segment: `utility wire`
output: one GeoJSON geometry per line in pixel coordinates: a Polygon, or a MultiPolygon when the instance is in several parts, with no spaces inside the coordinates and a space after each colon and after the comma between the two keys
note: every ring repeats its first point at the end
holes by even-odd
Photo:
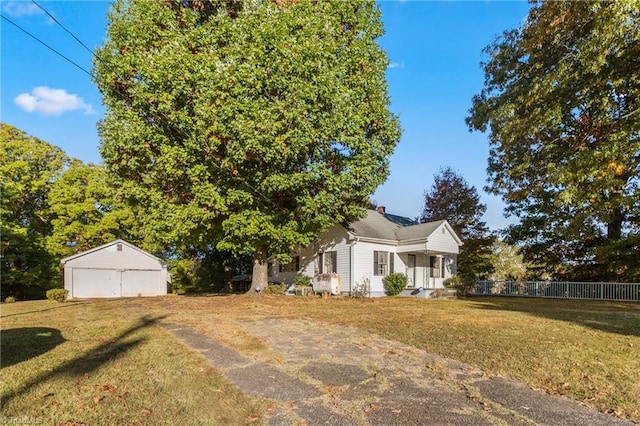
{"type": "MultiPolygon", "coordinates": [[[[94,51],[85,45],[73,32],[68,29],[50,13],[43,7],[34,0],[31,1],[48,16],[59,26],[70,35],[96,59],[111,71],[118,76],[119,80],[126,81],[124,78],[112,69],[110,65],[96,55],[94,51]]],[[[2,17],[18,28],[68,61],[92,77],[97,81],[97,77],[92,73],[86,70],[45,43],[2,15],[2,17]]],[[[177,132],[185,137],[189,137],[181,129],[175,126],[162,110],[158,109],[156,110],[165,120],[167,125],[177,132]]],[[[273,204],[273,200],[270,199],[244,179],[242,177],[238,179],[242,182],[256,194],[263,198],[265,200],[273,204]]],[[[141,79],[148,87],[150,85],[145,81],[141,79]]],[[[222,164],[218,164],[219,168],[223,169],[222,164]]]]}
{"type": "Polygon", "coordinates": [[[5,16],[0,14],[1,18],[5,20],[26,34],[64,59],[90,76],[96,78],[94,74],[84,68],[49,45],[14,22],[5,16]]]}
{"type": "Polygon", "coordinates": [[[77,37],[60,22],[50,13],[43,7],[34,0],[32,0],[32,3],[38,7],[40,9],[48,16],[65,31],[70,35],[83,47],[89,52],[93,55],[95,56],[95,55],[92,49],[88,47],[77,37]]]}

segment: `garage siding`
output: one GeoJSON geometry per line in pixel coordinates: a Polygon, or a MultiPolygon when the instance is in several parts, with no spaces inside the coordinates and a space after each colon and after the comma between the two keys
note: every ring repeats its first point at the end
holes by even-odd
{"type": "Polygon", "coordinates": [[[80,253],[62,260],[64,267],[64,286],[69,292],[69,298],[110,298],[167,295],[169,278],[166,263],[134,246],[121,240],[113,242],[86,252],[80,253]]]}

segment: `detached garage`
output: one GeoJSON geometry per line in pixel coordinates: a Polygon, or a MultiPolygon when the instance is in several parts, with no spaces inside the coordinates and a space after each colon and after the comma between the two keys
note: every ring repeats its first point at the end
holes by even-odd
{"type": "Polygon", "coordinates": [[[61,260],[64,271],[64,288],[69,292],[68,297],[72,299],[83,298],[110,298],[164,295],[168,293],[170,286],[170,279],[167,268],[167,264],[162,260],[123,240],[117,240],[112,242],[61,260]]]}

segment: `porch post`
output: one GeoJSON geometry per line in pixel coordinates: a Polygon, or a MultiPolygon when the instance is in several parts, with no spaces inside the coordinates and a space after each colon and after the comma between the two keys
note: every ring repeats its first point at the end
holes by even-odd
{"type": "Polygon", "coordinates": [[[427,249],[425,249],[425,258],[426,256],[425,263],[425,288],[431,288],[430,285],[430,277],[431,279],[430,273],[430,269],[431,267],[430,262],[430,258],[429,253],[427,249]]]}

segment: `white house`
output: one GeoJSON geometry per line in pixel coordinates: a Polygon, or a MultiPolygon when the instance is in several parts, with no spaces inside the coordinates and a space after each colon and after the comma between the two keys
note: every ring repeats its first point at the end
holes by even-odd
{"type": "Polygon", "coordinates": [[[111,298],[164,295],[170,290],[170,278],[167,268],[167,264],[162,260],[123,240],[117,240],[98,247],[68,257],[61,260],[64,271],[64,288],[69,291],[68,298],[111,298]]]}
{"type": "Polygon", "coordinates": [[[305,275],[313,277],[317,274],[336,273],[340,276],[340,290],[342,294],[350,294],[357,288],[367,285],[366,294],[371,297],[385,296],[383,278],[391,273],[398,272],[406,274],[408,279],[407,293],[426,298],[433,290],[444,287],[444,279],[455,276],[457,256],[462,242],[446,220],[421,224],[407,218],[386,213],[383,207],[379,207],[378,211],[368,210],[365,218],[350,224],[334,226],[321,236],[314,245],[299,249],[290,265],[280,265],[274,263],[269,265],[269,281],[274,282],[283,282],[290,283],[296,275],[305,275]]]}

